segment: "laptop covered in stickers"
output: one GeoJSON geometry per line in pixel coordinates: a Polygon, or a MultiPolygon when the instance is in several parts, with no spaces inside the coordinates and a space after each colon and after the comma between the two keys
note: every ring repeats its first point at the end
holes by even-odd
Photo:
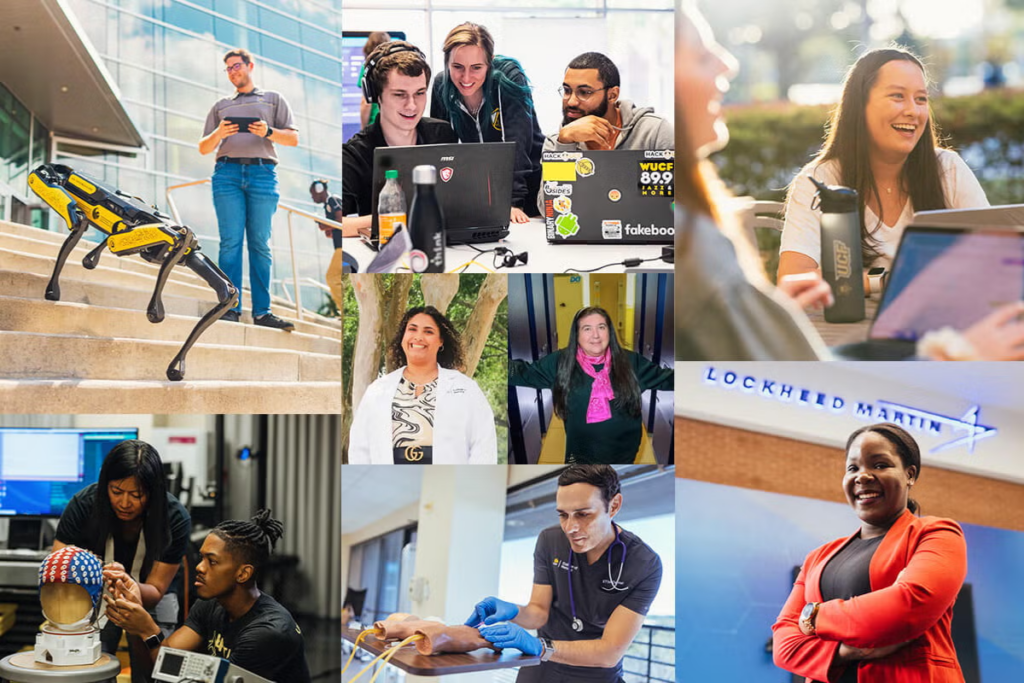
{"type": "Polygon", "coordinates": [[[546,151],[542,153],[542,217],[545,225],[547,241],[552,244],[674,244],[674,152],[670,150],[609,150],[605,151],[546,151]]]}

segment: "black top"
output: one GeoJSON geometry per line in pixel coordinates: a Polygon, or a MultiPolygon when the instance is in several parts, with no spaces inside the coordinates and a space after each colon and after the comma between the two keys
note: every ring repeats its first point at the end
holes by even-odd
{"type": "Polygon", "coordinates": [[[304,640],[301,631],[288,611],[268,595],[262,593],[250,610],[234,621],[230,621],[224,608],[215,600],[198,600],[192,608],[184,624],[204,639],[206,652],[211,655],[228,659],[231,663],[278,683],[310,683],[311,677],[305,657],[304,640]]]}
{"type": "MultiPolygon", "coordinates": [[[[77,493],[69,502],[59,521],[55,539],[67,545],[74,545],[91,551],[102,558],[105,548],[102,544],[97,547],[94,539],[93,524],[98,484],[91,484],[77,493]]],[[[178,565],[187,551],[192,522],[187,511],[172,494],[166,493],[168,533],[167,543],[163,549],[153,548],[147,543],[147,553],[157,561],[178,565]]],[[[114,560],[122,564],[128,572],[132,573],[132,565],[138,545],[138,537],[128,540],[123,538],[120,529],[120,522],[114,517],[114,528],[110,531],[114,541],[114,560]]],[[[152,563],[147,561],[136,578],[143,581],[148,577],[152,563]]]]}
{"type": "MultiPolygon", "coordinates": [[[[871,592],[870,575],[870,564],[874,554],[884,535],[865,540],[858,535],[831,558],[822,572],[820,583],[821,594],[824,601],[839,599],[845,600],[871,592]]],[[[837,683],[856,683],[859,665],[849,665],[837,683]]]]}
{"type": "MultiPolygon", "coordinates": [[[[342,209],[342,199],[338,195],[329,194],[325,202],[325,216],[330,220],[340,222],[335,213],[342,209]]],[[[341,230],[337,229],[332,229],[332,236],[333,244],[336,249],[343,247],[342,236],[341,230]]]]}
{"type": "MultiPolygon", "coordinates": [[[[619,409],[612,400],[611,418],[602,422],[587,424],[586,419],[593,379],[581,370],[575,373],[577,382],[567,396],[565,424],[566,438],[566,462],[613,464],[634,463],[641,440],[642,416],[632,416],[619,409]]],[[[509,368],[509,385],[531,387],[539,389],[553,389],[557,373],[558,358],[568,349],[561,349],[533,363],[512,359],[509,368]]],[[[656,364],[636,352],[626,351],[642,393],[649,389],[673,391],[674,371],[656,364]]],[[[595,369],[599,371],[604,366],[595,364],[595,369]]]]}
{"type": "MultiPolygon", "coordinates": [[[[611,562],[607,551],[590,566],[585,555],[572,554],[572,592],[576,616],[584,624],[580,633],[572,629],[573,614],[569,594],[570,548],[568,540],[560,527],[556,526],[541,531],[534,551],[534,584],[552,586],[553,595],[547,623],[538,629],[538,635],[556,641],[592,640],[600,639],[611,613],[620,605],[641,615],[646,615],[659,590],[662,574],[662,565],[659,556],[637,536],[619,527],[619,538],[626,546],[625,562],[621,562],[622,546],[614,542],[610,548],[611,562]],[[616,583],[621,590],[614,590],[608,576],[616,583]]],[[[578,667],[548,662],[541,666],[572,681],[617,681],[622,674],[622,660],[613,668],[578,667]]]]}
{"type": "MultiPolygon", "coordinates": [[[[371,215],[373,211],[372,201],[373,191],[373,161],[375,148],[388,146],[379,120],[366,127],[343,144],[342,199],[344,216],[355,214],[360,216],[371,215]]],[[[430,144],[457,143],[458,139],[448,123],[444,121],[423,117],[416,127],[417,145],[430,144]]]]}

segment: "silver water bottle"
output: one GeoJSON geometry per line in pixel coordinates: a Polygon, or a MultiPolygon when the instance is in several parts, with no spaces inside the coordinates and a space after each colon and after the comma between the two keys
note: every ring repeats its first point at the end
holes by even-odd
{"type": "Polygon", "coordinates": [[[850,188],[839,186],[828,186],[813,178],[808,178],[818,189],[817,197],[818,207],[822,210],[821,225],[821,257],[820,262],[823,279],[831,286],[835,303],[824,311],[825,321],[831,323],[854,323],[865,319],[865,307],[860,222],[857,192],[850,188]]]}

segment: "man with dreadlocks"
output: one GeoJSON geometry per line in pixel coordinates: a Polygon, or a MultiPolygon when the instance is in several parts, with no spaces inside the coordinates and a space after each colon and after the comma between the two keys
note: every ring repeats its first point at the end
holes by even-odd
{"type": "Polygon", "coordinates": [[[260,510],[250,521],[231,520],[223,522],[213,529],[202,544],[200,562],[196,570],[195,588],[200,600],[192,608],[183,626],[163,641],[156,624],[137,598],[137,588],[130,578],[118,578],[111,587],[115,600],[105,595],[110,619],[148,647],[153,662],[162,644],[179,649],[207,652],[277,683],[310,683],[310,677],[302,634],[289,612],[271,597],[257,589],[256,578],[283,532],[282,523],[270,517],[270,510],[260,510]]]}

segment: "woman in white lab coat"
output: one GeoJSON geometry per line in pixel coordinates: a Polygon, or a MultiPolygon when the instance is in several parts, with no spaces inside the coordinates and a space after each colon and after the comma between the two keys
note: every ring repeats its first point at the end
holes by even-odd
{"type": "Polygon", "coordinates": [[[486,396],[476,383],[457,369],[464,364],[459,336],[447,318],[432,306],[413,308],[406,312],[388,349],[389,358],[398,369],[378,379],[368,387],[355,413],[349,444],[349,464],[497,464],[497,454],[494,418],[486,396]]]}

